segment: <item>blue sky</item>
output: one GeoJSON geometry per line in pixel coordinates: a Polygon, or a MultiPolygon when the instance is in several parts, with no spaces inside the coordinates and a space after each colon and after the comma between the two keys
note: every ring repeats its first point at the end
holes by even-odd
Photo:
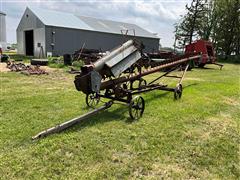
{"type": "Polygon", "coordinates": [[[16,42],[16,30],[17,26],[26,7],[29,6],[68,12],[76,14],[107,19],[125,22],[132,23],[136,24],[145,29],[149,31],[157,34],[161,38],[161,42],[162,46],[166,46],[170,47],[173,45],[174,37],[174,26],[173,24],[179,21],[180,15],[185,13],[185,5],[191,2],[191,0],[97,0],[37,0],[0,0],[0,10],[7,14],[6,20],[7,24],[7,41],[11,43],[16,42]]]}

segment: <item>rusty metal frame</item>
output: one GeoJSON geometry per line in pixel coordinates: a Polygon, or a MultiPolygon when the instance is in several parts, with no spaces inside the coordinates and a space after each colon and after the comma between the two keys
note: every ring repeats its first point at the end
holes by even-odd
{"type": "MultiPolygon", "coordinates": [[[[181,76],[175,76],[167,75],[174,71],[180,69],[178,68],[182,69],[182,65],[177,66],[172,68],[160,76],[150,82],[146,85],[138,88],[128,89],[126,89],[126,94],[120,98],[116,96],[117,95],[113,93],[111,94],[104,94],[98,93],[98,96],[102,98],[105,98],[110,99],[114,101],[117,101],[129,104],[131,100],[133,95],[139,94],[155,90],[160,90],[164,91],[175,92],[176,87],[167,87],[167,85],[152,84],[155,82],[165,77],[171,78],[180,79],[177,84],[176,86],[181,85],[187,70],[189,66],[189,64],[187,64],[183,70],[181,76]],[[114,95],[115,95],[115,96],[111,96],[114,95]],[[126,98],[127,96],[127,100],[126,98]]],[[[140,79],[135,79],[138,80],[140,79]]]]}

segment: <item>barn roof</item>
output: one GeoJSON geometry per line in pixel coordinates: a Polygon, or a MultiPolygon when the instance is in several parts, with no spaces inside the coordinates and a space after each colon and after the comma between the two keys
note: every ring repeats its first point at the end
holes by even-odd
{"type": "Polygon", "coordinates": [[[128,35],[134,35],[134,34],[132,30],[134,29],[135,30],[135,34],[136,36],[153,38],[158,38],[157,36],[150,32],[134,24],[127,23],[108,20],[101,19],[90,17],[76,15],[69,13],[55,11],[37,8],[29,8],[42,22],[44,24],[48,26],[64,27],[67,28],[80,29],[92,31],[103,32],[108,33],[121,34],[121,30],[129,30],[128,35]]]}

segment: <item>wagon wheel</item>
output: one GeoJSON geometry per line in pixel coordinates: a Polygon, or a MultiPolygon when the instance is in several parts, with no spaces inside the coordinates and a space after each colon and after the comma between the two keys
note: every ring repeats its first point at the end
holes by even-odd
{"type": "Polygon", "coordinates": [[[87,94],[86,96],[86,100],[85,98],[86,102],[86,103],[88,107],[92,107],[92,108],[96,107],[99,102],[100,98],[97,93],[93,93],[91,94],[87,94]]]}
{"type": "Polygon", "coordinates": [[[147,85],[147,81],[141,78],[140,80],[139,78],[139,81],[138,88],[141,89],[147,85]]]}
{"type": "Polygon", "coordinates": [[[182,94],[182,85],[180,84],[178,84],[174,90],[174,99],[177,100],[181,98],[182,94]]]}
{"type": "Polygon", "coordinates": [[[129,105],[129,114],[131,118],[131,119],[135,120],[133,119],[139,119],[142,115],[144,111],[145,107],[145,103],[143,98],[141,96],[138,96],[134,97],[131,101],[129,105]]]}

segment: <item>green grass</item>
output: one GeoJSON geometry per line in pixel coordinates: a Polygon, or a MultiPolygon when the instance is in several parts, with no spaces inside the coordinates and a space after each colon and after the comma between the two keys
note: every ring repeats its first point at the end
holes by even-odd
{"type": "Polygon", "coordinates": [[[239,149],[240,137],[239,133],[240,105],[239,93],[240,89],[240,65],[226,64],[221,72],[216,66],[208,66],[214,69],[195,69],[187,73],[183,83],[184,89],[182,99],[178,101],[173,101],[173,93],[158,91],[142,94],[145,100],[146,108],[143,117],[139,120],[129,124],[128,110],[126,106],[114,105],[108,110],[61,133],[52,135],[38,141],[32,141],[31,137],[40,131],[90,111],[85,106],[85,95],[76,91],[73,82],[74,76],[66,73],[62,70],[56,70],[49,75],[37,76],[26,76],[15,72],[1,73],[0,80],[1,85],[0,108],[0,169],[1,179],[140,179],[191,179],[239,179],[240,174],[239,159],[239,149]]]}
{"type": "Polygon", "coordinates": [[[30,63],[30,59],[34,57],[30,56],[27,56],[19,54],[13,53],[5,53],[9,55],[10,59],[10,60],[19,61],[23,61],[25,63],[30,63]]]}

